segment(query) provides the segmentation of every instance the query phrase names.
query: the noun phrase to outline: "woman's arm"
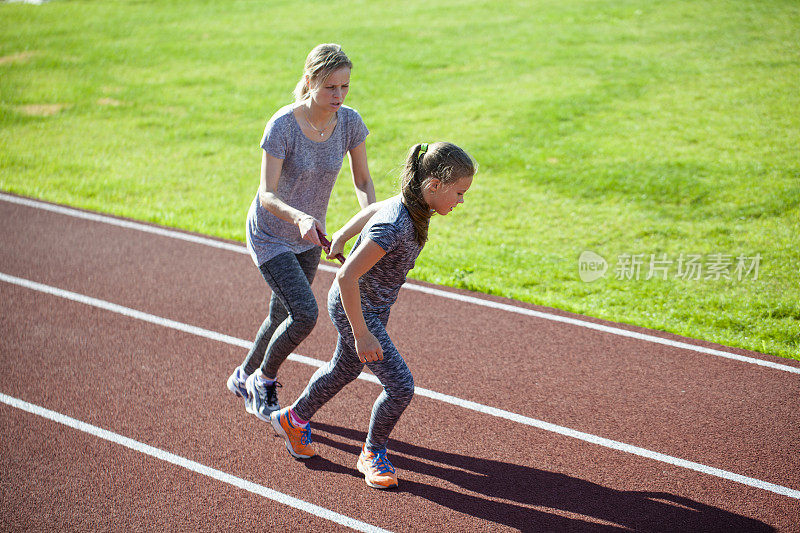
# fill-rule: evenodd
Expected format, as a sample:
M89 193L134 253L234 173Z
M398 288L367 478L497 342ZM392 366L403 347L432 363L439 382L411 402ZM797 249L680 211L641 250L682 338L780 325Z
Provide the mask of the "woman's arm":
M299 227L302 238L307 240L317 245L321 245L317 231L324 233L323 225L313 217L289 205L278 196L277 189L282 168L283 160L270 155L266 151L262 151L261 173L259 191L259 204L276 216Z
M366 150L366 143L363 142L348 152L349 162L353 177L353 181L359 205L363 208L375 202L376 198L373 182L369 173Z
M371 362L383 359L383 352L379 342L367 327L363 314L358 280L376 264L386 253L380 246L370 239L366 239L348 259L335 275L339 288L343 307L350 323L354 335L358 357L361 362Z

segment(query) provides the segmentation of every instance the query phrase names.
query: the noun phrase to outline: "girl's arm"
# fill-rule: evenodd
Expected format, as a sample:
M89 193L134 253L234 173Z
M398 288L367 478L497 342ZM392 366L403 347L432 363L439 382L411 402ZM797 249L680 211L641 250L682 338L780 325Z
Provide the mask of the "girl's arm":
M353 177L353 181L359 205L363 208L370 204L374 203L376 199L374 185L368 167L366 149L366 143L363 142L348 152L350 166Z
M377 263L386 253L379 245L370 239L366 239L347 260L343 266L337 271L336 278L340 291L342 304L351 326L354 336L359 359L362 363L383 360L383 352L379 342L367 327L362 311L359 285L358 280Z
M332 240L330 252L326 257L330 260L337 254L343 252L345 244L353 237L360 232L372 216L382 207L387 200L375 203L371 203L354 216L339 230L332 235Z
M277 189L282 167L284 161L262 151L262 159L259 192L259 201L262 206L276 216L299 227L302 238L307 240L317 245L321 245L318 235L317 230L324 234L324 229L321 223L311 216L289 205L278 196Z

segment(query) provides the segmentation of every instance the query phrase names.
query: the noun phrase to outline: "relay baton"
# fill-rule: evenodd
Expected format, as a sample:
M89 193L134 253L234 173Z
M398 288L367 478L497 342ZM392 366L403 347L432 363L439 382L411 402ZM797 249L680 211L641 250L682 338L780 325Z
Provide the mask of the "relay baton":
M327 253L325 254L330 254L330 250L331 242L327 239L325 234L317 227L317 233L323 249ZM333 257L343 264L345 261L344 254L340 253Z

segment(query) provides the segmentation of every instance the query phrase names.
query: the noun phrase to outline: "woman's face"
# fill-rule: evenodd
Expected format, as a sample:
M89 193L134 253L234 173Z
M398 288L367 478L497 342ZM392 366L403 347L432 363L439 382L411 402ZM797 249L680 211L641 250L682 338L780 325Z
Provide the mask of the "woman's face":
M331 73L323 83L319 83L314 81L310 81L311 95L312 104L328 112L336 112L343 105L349 89L350 77L350 68L343 67Z

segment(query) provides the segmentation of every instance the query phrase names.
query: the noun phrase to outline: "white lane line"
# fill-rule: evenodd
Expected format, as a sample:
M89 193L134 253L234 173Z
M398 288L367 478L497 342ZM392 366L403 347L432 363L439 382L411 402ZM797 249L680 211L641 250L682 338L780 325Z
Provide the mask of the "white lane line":
M800 374L800 368L771 361L741 355L726 351L709 348L685 342L668 339L595 323L585 320L533 310L518 306L485 300L477 297L453 293L438 289L407 282L403 288L466 303L594 330L602 332L720 357L792 373ZM209 238L97 214L0 193L0 200L73 217L112 225L226 250L241 254L250 255L244 245L220 241ZM322 263L319 270L335 273L339 268Z
M0 193L0 200L76 218L107 224L157 235L186 241L244 254L249 254L243 245L219 241L204 237L135 222L83 211L57 205L49 204L43 202Z
M316 516L363 532L386 532L386 530L288 495L174 454L65 415L25 401L0 393L0 401L5 404L108 441L211 478Z
M488 415L505 419L586 442L702 473L800 500L800 490L790 488L680 458L561 426L544 421L415 386L415 394ZM248 349L252 346L252 342L202 328L181 323L80 294L9 275L0 272L0 280L12 284L113 312L150 323ZM315 367L325 365L325 361L293 353L288 358ZM380 384L374 375L363 372L358 379Z
M795 367L771 361L751 357L683 342L590 322L584 320L547 313L481 299L472 296L450 293L438 289L415 285L405 287L406 288L463 302L548 320L595 330L602 332L692 351L771 368L796 374L800 374L800 367Z

